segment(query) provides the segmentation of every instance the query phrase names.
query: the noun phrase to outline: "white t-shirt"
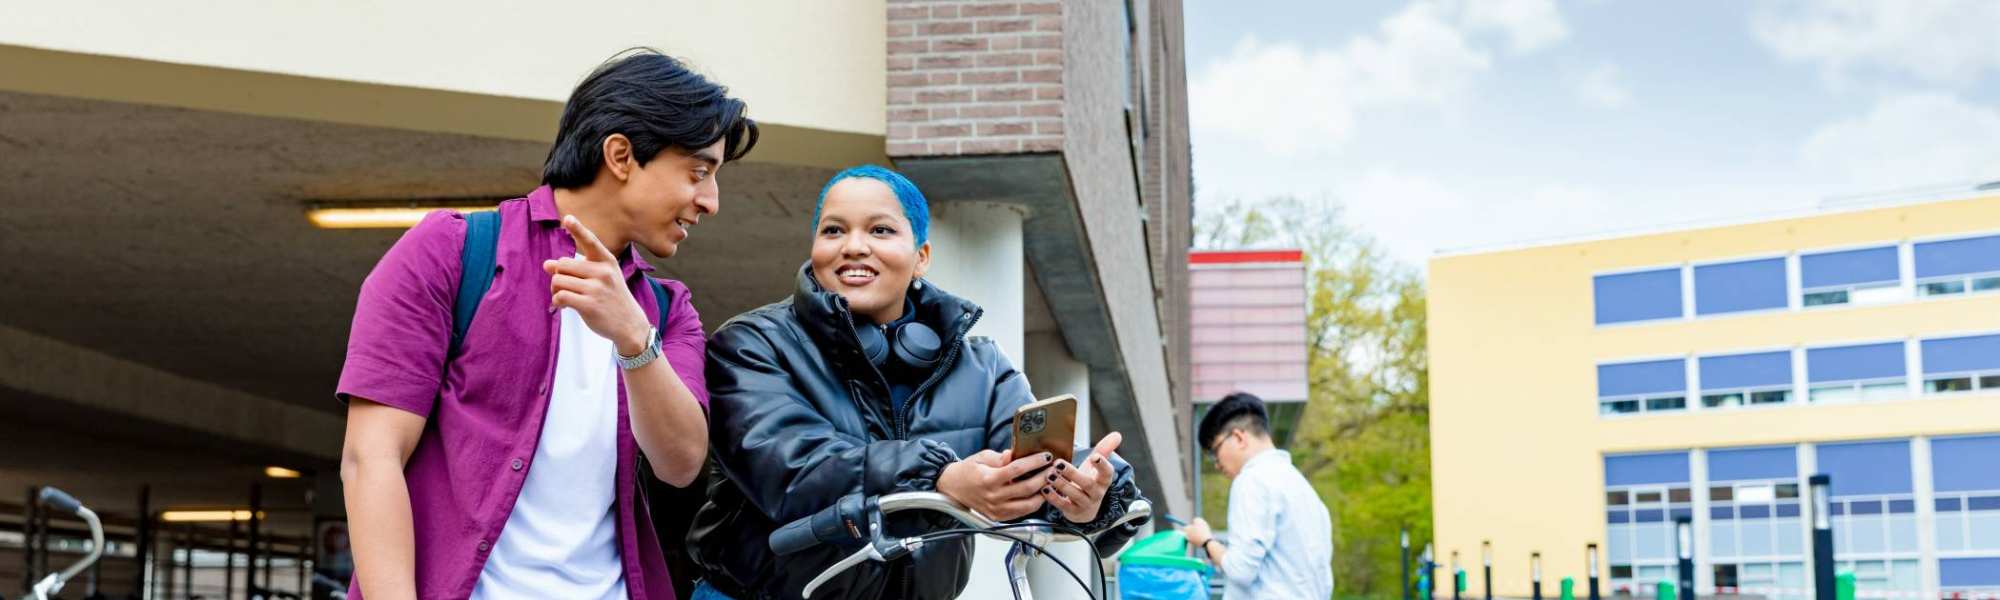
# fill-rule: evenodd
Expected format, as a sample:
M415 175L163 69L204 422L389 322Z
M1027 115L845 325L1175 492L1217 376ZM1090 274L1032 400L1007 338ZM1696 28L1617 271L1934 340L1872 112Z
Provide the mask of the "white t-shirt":
M479 600L566 598L607 600L628 598L616 530L615 479L617 464L617 387L620 380L614 344L590 330L575 310L561 310L560 339L554 381L542 431L520 495L480 574L472 599Z

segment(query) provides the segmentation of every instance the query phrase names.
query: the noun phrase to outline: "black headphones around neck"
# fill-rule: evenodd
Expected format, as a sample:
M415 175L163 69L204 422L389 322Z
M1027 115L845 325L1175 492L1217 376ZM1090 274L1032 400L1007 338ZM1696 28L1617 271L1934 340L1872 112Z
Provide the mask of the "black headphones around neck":
M891 358L902 367L917 370L931 369L939 363L942 352L942 341L933 329L915 320L911 320L893 327L868 323L856 323L855 330L865 358L878 368L889 368Z

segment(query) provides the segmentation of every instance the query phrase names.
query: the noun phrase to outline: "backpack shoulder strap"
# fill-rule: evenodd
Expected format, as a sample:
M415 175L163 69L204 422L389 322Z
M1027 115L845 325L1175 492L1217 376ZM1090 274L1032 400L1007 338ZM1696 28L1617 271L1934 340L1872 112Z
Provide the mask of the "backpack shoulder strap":
M482 299L491 286L495 270L498 236L501 220L496 210L472 212L466 215L467 231L461 255L462 274L458 293L454 303L454 317L449 356L456 355Z
M652 289L659 312L659 319L658 336L661 342L664 342L672 298L671 294L659 280L650 276L644 276Z

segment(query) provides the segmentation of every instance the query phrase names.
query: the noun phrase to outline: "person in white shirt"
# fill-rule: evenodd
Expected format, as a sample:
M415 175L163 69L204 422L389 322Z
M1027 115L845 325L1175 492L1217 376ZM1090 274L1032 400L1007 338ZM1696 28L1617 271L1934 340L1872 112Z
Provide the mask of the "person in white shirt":
M1206 520L1197 517L1183 530L1191 546L1203 548L1226 577L1225 598L1236 600L1329 599L1333 592L1331 518L1328 510L1285 451L1273 447L1264 403L1254 395L1238 392L1223 399L1210 409L1197 429L1207 453L1231 480L1228 507L1228 544L1218 541Z

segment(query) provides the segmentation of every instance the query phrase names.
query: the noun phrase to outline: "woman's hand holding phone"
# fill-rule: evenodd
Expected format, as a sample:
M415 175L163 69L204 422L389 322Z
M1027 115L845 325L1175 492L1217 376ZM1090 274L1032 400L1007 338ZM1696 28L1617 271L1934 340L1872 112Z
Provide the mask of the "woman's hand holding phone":
M1122 434L1112 431L1097 444L1078 466L1065 461L1056 461L1054 472L1045 479L1041 492L1048 502L1058 508L1066 519L1074 523L1089 523L1095 519L1101 506L1102 500L1114 478L1114 470L1108 459L1122 441Z
M1012 451L998 452L988 449L946 466L937 481L937 491L989 518L1004 521L1026 516L1041 508L1045 501L1041 491L1049 482L1046 478L1025 476L1056 463L1056 459L1049 453L1038 453L1015 459Z

